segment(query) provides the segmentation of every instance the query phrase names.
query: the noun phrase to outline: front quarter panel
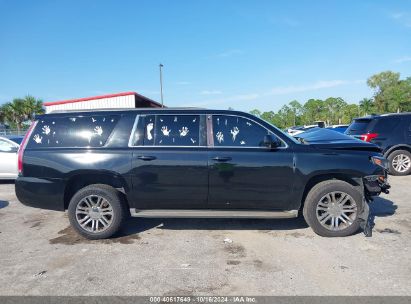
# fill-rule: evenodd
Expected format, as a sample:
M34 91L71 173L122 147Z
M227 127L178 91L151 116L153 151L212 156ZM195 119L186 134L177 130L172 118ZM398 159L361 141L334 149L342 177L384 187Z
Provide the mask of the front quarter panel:
M307 185L310 185L310 181L317 179L330 179L335 178L349 181L362 187L363 180L366 176L375 175L386 175L383 168L373 164L370 160L371 156L376 155L381 156L381 154L373 152L365 151L339 150L325 150L307 147L303 147L296 152L295 157L295 195L294 200L295 204L294 208L298 209L301 205L305 190Z

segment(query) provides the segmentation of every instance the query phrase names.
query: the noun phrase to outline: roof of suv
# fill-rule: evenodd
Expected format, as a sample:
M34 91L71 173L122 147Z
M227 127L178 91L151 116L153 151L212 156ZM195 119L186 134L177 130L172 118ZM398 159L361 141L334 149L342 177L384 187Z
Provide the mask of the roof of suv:
M160 112L177 114L182 112L195 113L209 113L222 114L226 113L253 116L253 115L246 112L231 110L216 110L201 108L196 108L184 107L182 108L176 107L174 108L130 108L108 109L98 109L88 110L56 111L46 114L37 115L35 119L57 116L61 116L76 115L100 113L107 114L120 114L133 112L142 113L146 112L151 113Z
M377 114L373 114L366 116L354 118L357 119L371 119L383 117L387 117L404 116L411 115L411 112L403 112L399 113L393 113Z

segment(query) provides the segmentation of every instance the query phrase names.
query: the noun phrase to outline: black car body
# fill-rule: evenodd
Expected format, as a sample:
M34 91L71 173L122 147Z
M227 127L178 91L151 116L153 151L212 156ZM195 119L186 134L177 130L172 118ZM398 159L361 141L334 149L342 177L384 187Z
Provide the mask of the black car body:
M389 159L390 173L397 175L406 175L411 173L411 113L395 113L391 114L374 115L355 119L346 131L345 134L349 135L367 142L374 143L380 147L384 156Z
M367 203L372 197L387 189L385 163L377 146L342 135L345 141L323 142L316 140L297 141L270 124L250 114L234 111L191 109L140 109L46 114L39 116L24 140L19 155L19 166L20 174L16 182L16 195L22 203L30 206L56 210L68 210L72 225L86 237L95 238L108 237L118 229L115 214L111 216L111 225L117 227L95 232L81 228L81 221L97 221L97 227L108 223L95 220L107 209L123 216L127 209L133 216L152 217L248 217L262 218L296 217L310 196L310 202L327 189L335 190L334 201L348 193L352 200L351 208L355 208L355 225L346 218L345 230L332 229L328 231L315 227L315 202L311 211L305 206L306 219L316 232L322 235L337 236L350 234L357 230L360 220L366 221ZM332 196L323 199L323 204L331 204ZM104 201L106 208L97 207Z

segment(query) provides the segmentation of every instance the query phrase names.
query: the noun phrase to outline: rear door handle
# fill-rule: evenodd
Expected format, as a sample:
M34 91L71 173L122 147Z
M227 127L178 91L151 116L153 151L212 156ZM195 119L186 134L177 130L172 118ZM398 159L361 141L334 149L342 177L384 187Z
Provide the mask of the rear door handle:
M231 160L233 158L229 157L221 157L217 156L217 157L212 158L212 160L220 162L226 162Z
M145 161L151 161L156 159L156 157L154 156L148 156L140 155L142 156L137 156L138 159Z

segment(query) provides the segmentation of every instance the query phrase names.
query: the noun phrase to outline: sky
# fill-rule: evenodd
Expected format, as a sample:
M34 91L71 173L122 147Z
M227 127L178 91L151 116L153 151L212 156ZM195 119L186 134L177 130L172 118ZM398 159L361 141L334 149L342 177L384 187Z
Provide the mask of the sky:
M129 91L135 91L155 100L160 101L159 64L163 64L164 103L168 106L188 106L249 111L256 108L265 111L276 111L291 100L297 100L302 103L311 98L343 97L348 103L355 103L365 97L371 97L373 93L366 85L366 79L373 74L386 70L400 71L402 78L411 76L411 1L347 0L273 1L256 0L142 1L75 0L35 1L0 0L0 104L30 94L47 101L52 101Z

